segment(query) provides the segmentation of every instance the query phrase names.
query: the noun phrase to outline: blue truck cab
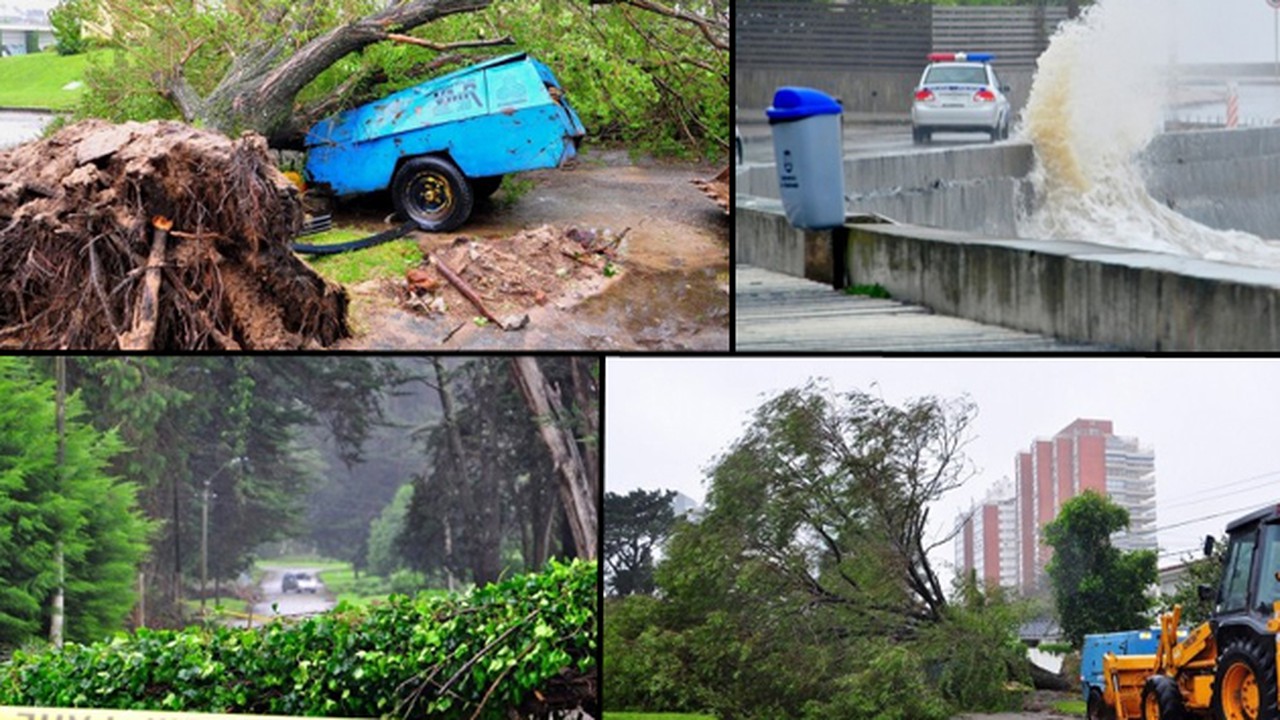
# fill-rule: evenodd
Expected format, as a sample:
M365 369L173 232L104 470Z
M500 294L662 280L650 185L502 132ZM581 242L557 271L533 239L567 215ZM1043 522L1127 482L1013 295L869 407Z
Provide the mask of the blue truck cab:
M550 68L524 53L516 53L480 63L423 83L318 122L307 132L305 175L310 186L325 188L337 198L390 190L398 212L424 230L442 233L457 228L469 218L476 199L496 192L505 173L559 167L574 157L585 130Z
M1102 698L1105 681L1103 674L1103 658L1108 652L1118 655L1146 655L1155 653L1159 642L1161 630L1158 626L1149 629L1085 635L1082 648L1080 672L1081 687L1087 706L1087 718L1094 720L1109 717L1107 708ZM1188 630L1180 628L1178 632L1179 638L1184 638Z

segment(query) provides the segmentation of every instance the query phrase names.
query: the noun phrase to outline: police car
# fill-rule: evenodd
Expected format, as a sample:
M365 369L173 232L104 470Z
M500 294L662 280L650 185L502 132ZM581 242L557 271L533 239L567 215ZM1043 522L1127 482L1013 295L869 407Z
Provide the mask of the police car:
M929 141L933 132L986 132L993 140L1008 138L1011 116L1010 105L1005 95L1009 88L1001 83L991 62L995 56L988 53L933 53L928 55L929 65L925 68L915 92L911 111L913 139L917 144Z

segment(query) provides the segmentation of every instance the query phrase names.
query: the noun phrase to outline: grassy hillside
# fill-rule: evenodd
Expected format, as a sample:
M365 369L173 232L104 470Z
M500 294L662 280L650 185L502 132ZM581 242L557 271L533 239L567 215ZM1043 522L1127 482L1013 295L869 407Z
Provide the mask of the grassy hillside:
M82 89L64 90L65 85L82 79L90 54L61 57L52 51L44 53L0 58L0 107L37 108L56 110L69 110L75 106Z

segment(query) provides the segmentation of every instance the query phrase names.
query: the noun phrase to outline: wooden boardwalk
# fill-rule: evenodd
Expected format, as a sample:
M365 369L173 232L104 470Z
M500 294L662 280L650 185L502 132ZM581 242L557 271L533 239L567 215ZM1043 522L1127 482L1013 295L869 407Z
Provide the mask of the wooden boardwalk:
M1114 348L1069 343L1038 335L935 314L925 307L889 300L850 296L835 292L827 285L746 265L735 266L735 350L743 351L806 352L818 351L885 352L1114 352Z

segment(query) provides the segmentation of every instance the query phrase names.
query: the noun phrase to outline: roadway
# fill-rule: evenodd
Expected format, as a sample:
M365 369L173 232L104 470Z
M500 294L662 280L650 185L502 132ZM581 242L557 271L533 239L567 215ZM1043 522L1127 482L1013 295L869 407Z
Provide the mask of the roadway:
M326 587L321 583L316 593L282 592L282 580L285 573L307 572L318 578L317 569L304 567L290 568L273 567L266 570L260 584L260 595L263 599L254 606L253 613L260 618L274 618L280 616L302 616L322 613L334 607L333 599Z
M936 133L931 143L917 146L913 143L909 121L906 116L889 116L882 119L847 117L844 124L843 139L843 150L845 157L856 157L923 152L941 148L990 143L989 137L982 133ZM739 127L743 135L745 163L774 163L772 140L769 127L764 120L749 120L745 122L739 119ZM763 118L763 111L752 111L753 115ZM749 113L740 112L739 117L745 119L750 117Z

